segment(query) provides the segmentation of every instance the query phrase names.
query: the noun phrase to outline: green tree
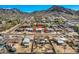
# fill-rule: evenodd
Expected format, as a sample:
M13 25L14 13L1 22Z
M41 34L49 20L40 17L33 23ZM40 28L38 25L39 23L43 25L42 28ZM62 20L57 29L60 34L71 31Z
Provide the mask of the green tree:
M55 21L55 24L64 24L65 23L64 19L57 19L59 18L55 19L54 23Z
M74 25L74 30L79 33L79 24L75 24L77 25Z

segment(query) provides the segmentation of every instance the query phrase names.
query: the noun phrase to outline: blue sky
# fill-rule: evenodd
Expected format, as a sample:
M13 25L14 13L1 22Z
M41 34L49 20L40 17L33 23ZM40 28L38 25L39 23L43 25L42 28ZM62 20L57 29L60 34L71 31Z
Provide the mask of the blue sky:
M11 8L16 8L24 12L31 12L35 11L46 10L52 6L53 5L0 5L0 8L8 8L6 9ZM63 7L72 9L77 10L79 10L79 5L62 5Z

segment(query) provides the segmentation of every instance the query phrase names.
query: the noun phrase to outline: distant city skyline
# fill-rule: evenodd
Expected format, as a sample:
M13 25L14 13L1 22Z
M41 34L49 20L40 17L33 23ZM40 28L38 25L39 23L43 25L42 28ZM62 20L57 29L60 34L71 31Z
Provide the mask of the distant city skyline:
M23 12L32 12L37 11L46 10L53 6L54 5L0 5L0 8L9 9L15 8L18 9ZM79 5L59 5L62 6L65 8L67 8L75 10L79 10Z

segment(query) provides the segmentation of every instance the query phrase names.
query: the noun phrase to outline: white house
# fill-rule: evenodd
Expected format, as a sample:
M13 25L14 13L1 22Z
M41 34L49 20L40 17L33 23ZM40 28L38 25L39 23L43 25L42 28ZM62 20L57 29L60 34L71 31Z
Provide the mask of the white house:
M31 41L30 37L26 36L25 36L22 43L23 43L23 45L27 47L28 45L29 47L30 39Z

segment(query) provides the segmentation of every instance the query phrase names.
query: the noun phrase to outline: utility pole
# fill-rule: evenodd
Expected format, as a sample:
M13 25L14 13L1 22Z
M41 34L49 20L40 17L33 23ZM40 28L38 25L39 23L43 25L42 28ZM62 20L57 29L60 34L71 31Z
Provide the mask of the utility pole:
M66 44L63 44L64 49L64 53L66 53Z

